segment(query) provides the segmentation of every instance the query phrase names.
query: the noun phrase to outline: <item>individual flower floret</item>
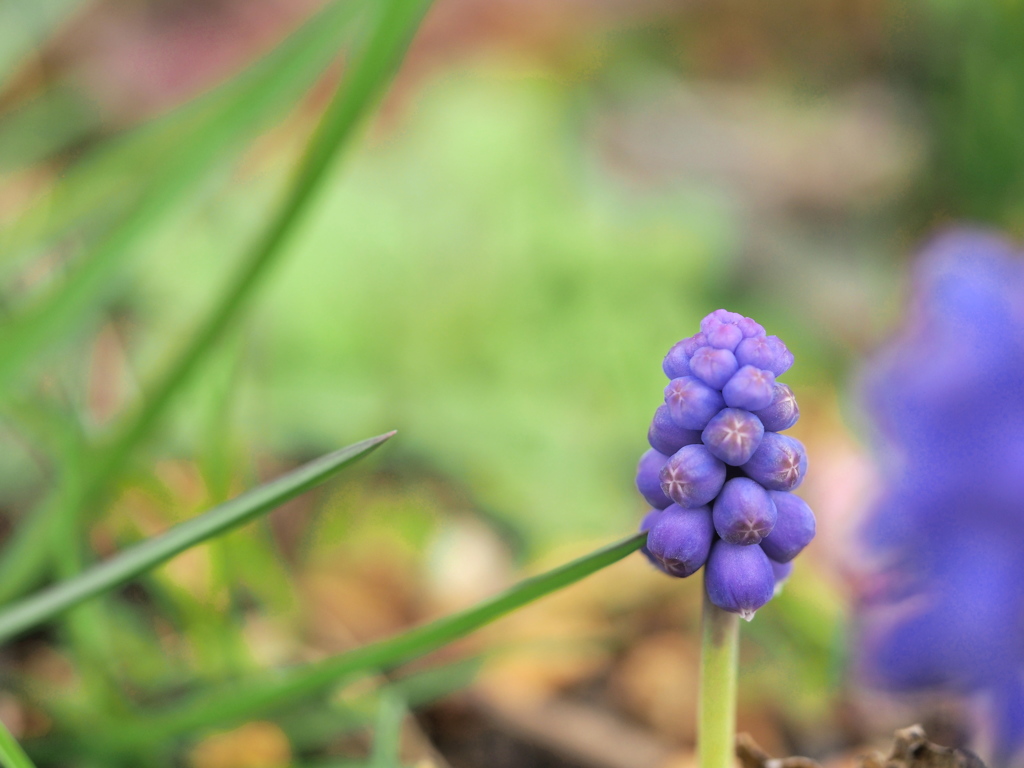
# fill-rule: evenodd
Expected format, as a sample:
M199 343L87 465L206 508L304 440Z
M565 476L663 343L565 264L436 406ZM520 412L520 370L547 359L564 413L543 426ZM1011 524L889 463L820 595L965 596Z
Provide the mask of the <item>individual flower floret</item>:
M733 353L726 349L721 349L708 346L699 349L694 353L689 362L690 372L696 377L712 388L721 390L737 371L739 366ZM732 328L736 326L726 326Z
M656 516L650 527L646 546L651 558L663 570L672 576L686 577L700 569L707 560L714 536L711 512L706 506L686 509L672 504Z
M698 333L693 336L676 343L669 351L663 360L662 367L665 374L669 379L679 378L690 375L689 360L697 349L708 345L704 333Z
M702 430L710 420L725 404L720 391L691 376L671 380L665 389L665 400L672 420L682 428L698 430Z
M772 432L766 432L758 447L749 460L742 467L745 473L768 489L778 491L791 491L800 485L806 473L807 465L806 452L803 445L797 440L788 436Z
M793 562L788 562L782 563L768 558L772 568L775 580L775 587L774 594L778 594L781 591L782 587L791 574L793 569Z
M771 499L777 511L777 518L773 529L760 543L762 548L771 559L779 563L789 563L813 539L816 529L816 522L811 510L804 500L792 493L776 491L768 491L768 495Z
M657 409L648 432L648 441L652 448L666 455L671 455L686 445L701 443L701 432L697 430L689 430L678 426L672 419L667 405L662 404Z
M769 560L759 546L738 545L719 539L713 543L707 564L705 584L707 592L712 602L722 609L736 613L748 620L752 618L755 612L773 597L775 590L775 575Z
M667 462L669 457L652 449L643 454L638 464L636 476L636 487L648 504L658 509L662 509L670 505L672 501L663 491L660 478L661 471Z
M715 530L722 539L731 543L746 545L757 544L774 531L778 514L775 503L764 488L756 482L748 478L736 477L725 483L721 492L714 502L713 511L713 519Z
M714 457L704 445L690 445L684 447L670 457L660 472L661 487L665 494L677 504L685 508L701 506L708 503L717 496L725 481L726 471L724 463Z
M773 387L773 398L771 404L763 409L756 410L754 413L761 422L765 430L775 432L781 432L795 425L799 419L800 411L795 397L789 386L776 381Z
M760 369L751 365L744 365L738 372L727 381L722 390L723 398L728 406L752 411L767 408L773 402L775 377L770 371Z
M740 366L749 365L769 371L775 376L780 376L788 370L793 364L793 356L777 336L761 336L743 340L736 348L735 356Z
M699 437L714 456L731 466L739 466L747 463L760 444L766 430L757 416L741 409L725 408L712 418Z

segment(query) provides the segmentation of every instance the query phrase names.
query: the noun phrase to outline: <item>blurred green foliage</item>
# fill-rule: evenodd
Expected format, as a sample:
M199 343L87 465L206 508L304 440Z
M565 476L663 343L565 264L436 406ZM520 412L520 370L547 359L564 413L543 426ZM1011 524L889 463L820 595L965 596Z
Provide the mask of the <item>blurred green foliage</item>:
M960 0L923 0L894 6L893 79L918 97L931 136L930 161L919 185L918 215L925 220L949 218L966 219L1010 228L1018 234L1024 231L1024 148L1016 130L1024 119L1024 48L1020 43L1024 30L1024 6L1017 0L995 0L978 4Z
M546 546L576 536L605 535L632 525L638 506L631 484L632 466L646 439L635 428L650 418L661 383L660 358L682 329L695 324L712 290L730 270L726 214L711 198L681 189L678 194L633 194L597 169L574 130L579 121L568 91L549 81L509 74L484 79L468 74L448 78L418 95L402 131L361 152L320 201L288 264L279 269L247 337L248 364L238 380L243 435L252 424L251 439L271 442L279 451L328 444L333 436L392 424L402 433L402 451L470 485L477 501ZM276 178L267 178L212 202L214 210L178 223L160 242L138 277L136 312L152 332L164 337L185 325L193 306L205 301L195 286L217 286L224 265L216 253L238 231L259 220Z

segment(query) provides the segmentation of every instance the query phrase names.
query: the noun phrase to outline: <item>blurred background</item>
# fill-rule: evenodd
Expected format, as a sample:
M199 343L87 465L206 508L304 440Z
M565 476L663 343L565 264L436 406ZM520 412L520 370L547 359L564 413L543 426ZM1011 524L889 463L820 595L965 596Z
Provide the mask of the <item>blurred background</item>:
M740 725L773 754L806 754L836 765L917 720L939 741L962 743L965 722L956 704L936 696L894 700L861 687L851 672L849 607L858 587L857 525L876 493L870 431L857 400L859 366L900 321L909 254L927 232L952 218L1023 228L1024 20L1014 2L947 0L436 0L376 114L347 146L242 316L212 348L93 508L81 540L86 560L102 557L330 449L395 428L399 437L342 479L225 538L187 553L111 597L84 633L58 621L2 649L0 717L46 766L105 765L73 735L197 685L335 653L485 598L520 578L634 531L645 509L632 478L663 384L662 355L718 306L752 316L787 343L798 361L786 379L798 395L812 471L800 492L818 514L819 532L783 593L743 628ZM3 395L0 437L0 522L5 538L66 478L66 457L130 412L226 289L273 209L359 37L354 0L0 0L0 309L7 319L44 317L30 343L0 343ZM411 766L682 767L693 764L699 580L670 581L635 556L399 674L413 717L405 721L402 758ZM237 768L348 764L369 751L372 687L347 686L303 709L154 747L126 764ZM52 577L39 573L5 598Z

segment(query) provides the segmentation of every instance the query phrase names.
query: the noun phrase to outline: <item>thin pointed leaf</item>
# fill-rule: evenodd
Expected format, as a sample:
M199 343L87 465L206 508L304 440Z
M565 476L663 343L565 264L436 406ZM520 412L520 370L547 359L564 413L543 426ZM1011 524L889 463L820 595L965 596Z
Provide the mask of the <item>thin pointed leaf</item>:
M158 536L148 539L85 571L77 577L57 584L0 612L0 641L4 641L90 598L103 593L157 566L183 551L249 521L328 479L342 469L368 454L392 436L392 432L357 443L314 460L273 481L266 483L177 526Z
M379 96L404 55L430 0L389 0L384 5L377 28L362 53L354 62L305 152L288 195L253 250L230 289L194 335L189 346L178 356L149 396L143 408L124 425L100 463L99 474L106 478L112 473L111 465L119 467L162 414L170 400L241 310L270 265L276 260L331 166L332 161Z
M468 609L390 638L302 667L220 687L182 705L142 718L110 735L108 744L120 749L131 749L150 744L163 744L167 740L198 729L229 724L260 716L323 691L340 681L392 669L447 645L517 609L571 584L624 558L641 547L647 539L645 532L596 551L551 571L525 580L496 597Z
M391 76L396 71L431 0L389 0L382 5L377 26L366 45L348 69L304 155L288 195L255 246L231 286L156 384L140 410L130 417L98 459L91 480L85 484L84 497L66 502L81 510L97 500L138 444L147 436L183 384L241 311L268 268L273 264L331 166L331 162L382 93ZM45 570L47 536L52 518L65 502L50 497L19 527L0 560L0 603L23 593Z
M17 741L8 730L4 724L0 721L0 763L5 768L35 768L34 764L29 758Z

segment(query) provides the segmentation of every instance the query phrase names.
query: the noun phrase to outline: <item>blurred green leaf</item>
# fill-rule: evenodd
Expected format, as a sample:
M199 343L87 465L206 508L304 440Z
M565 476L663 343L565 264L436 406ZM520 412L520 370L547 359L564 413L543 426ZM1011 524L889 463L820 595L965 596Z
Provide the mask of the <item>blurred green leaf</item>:
M5 768L35 768L33 763L26 754L17 741L10 733L4 724L0 721L0 763Z
M37 625L83 601L107 591L155 567L179 553L273 509L288 500L325 481L342 469L368 454L394 434L387 433L344 448L308 463L282 477L261 486L214 508L205 514L174 527L165 533L142 542L70 580L62 582L0 612L0 641L6 640L27 629Z
M342 701L313 701L282 714L278 721L287 734L291 743L299 750L316 748L341 735L373 724L379 692L375 691ZM473 681L483 661L483 657L474 657L430 668L387 682L387 687L412 709L431 703L467 686Z
M114 733L104 734L103 738L109 748L130 750L149 744L165 744L169 739L206 727L219 726L258 716L324 691L336 683L368 674L387 671L438 649L538 599L568 586L624 558L641 547L647 538L644 532L596 551L555 569L523 581L496 597L465 610L384 640L300 668L263 675L212 690L180 705L142 717Z
M1018 233L1024 232L1024 148L1016 129L1024 119L1024 14L1017 0L976 3L961 0L923 0L906 4L902 11L907 17L895 32L891 68L895 84L915 94L931 135L925 172L918 181L916 212L921 226L932 226L937 219L961 218L1010 228Z
M72 271L53 288L14 318L0 333L0 388L7 387L32 357L56 338L61 338L95 302L96 297L112 284L112 272L197 183L228 157L233 157L271 116L279 114L282 106L295 100L339 49L339 34L352 17L352 2L332 4L241 77L225 86L215 99L207 99L186 109L178 120L167 121L111 154L114 163L122 161L122 167L141 188L135 191L127 213L81 256ZM103 164L83 176L83 183L93 188L93 173L105 173L110 169ZM140 154L147 159L139 168Z
M58 86L47 89L16 109L0 121L0 173L27 166L37 162L79 139L90 130L97 127L98 117L93 106L77 90Z
M399 768L399 759L402 724L407 712L403 699L391 687L387 687L380 693L370 764L373 768Z
M306 149L288 193L230 285L180 353L174 359L149 392L141 408L127 417L111 441L101 450L79 496L44 502L18 530L0 560L0 600L10 599L32 584L45 567L46 535L51 517L62 509L79 510L95 502L141 441L147 436L181 387L245 306L254 289L284 249L287 237L291 234L342 146L351 138L357 126L374 105L398 67L430 0L389 0L378 7L377 21L367 41L353 60Z
M68 232L91 234L97 219L112 230L137 214L141 202L155 195L154 191L182 178L185 169L204 178L224 163L215 161L204 167L188 160L201 154L222 161L235 157L259 131L281 119L337 55L347 30L363 3L358 0L334 0L269 53L224 84L168 113L115 138L108 139L65 171L52 190L0 234L0 254L8 259L22 250L36 250ZM166 196L167 203L175 203L180 196ZM179 167L183 155L189 168Z

